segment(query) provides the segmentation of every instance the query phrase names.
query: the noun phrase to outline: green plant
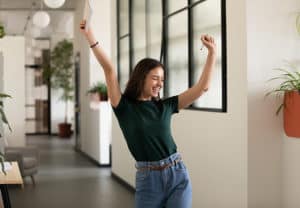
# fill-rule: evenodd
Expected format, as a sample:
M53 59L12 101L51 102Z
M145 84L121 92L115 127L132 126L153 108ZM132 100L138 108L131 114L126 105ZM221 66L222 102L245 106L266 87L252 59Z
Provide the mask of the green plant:
M299 13L296 18L296 28L299 35L300 35L300 13Z
M3 38L5 35L5 31L4 26L0 24L0 38Z
M88 94L92 93L96 93L103 94L107 95L107 87L105 83L101 82L96 82L98 83L95 83L91 86L87 92Z
M8 126L9 130L12 131L11 127L7 119L5 114L4 109L3 99L6 98L11 98L11 96L6 94L0 93L0 113L1 121ZM4 159L5 161L4 153L0 152L0 160L2 171L5 175L6 173L4 167ZM0 139L2 136L1 131L0 133Z
M73 43L67 40L64 40L57 43L57 44L51 53L51 61L49 66L44 66L43 77L46 83L50 83L52 88L57 89L62 89L62 96L59 98L65 102L65 124L68 120L67 114L68 110L68 101L73 100L74 85L73 78L74 71L73 66Z
M272 94L276 94L278 96L282 96L285 92L294 91L298 91L300 95L300 72L294 64L288 63L289 70L281 68L277 68L273 70L281 72L281 74L267 81L281 80L280 84L274 89L267 93L266 94L265 96L268 96ZM276 112L276 115L278 115L280 111L284 106L284 103L282 103L278 108Z

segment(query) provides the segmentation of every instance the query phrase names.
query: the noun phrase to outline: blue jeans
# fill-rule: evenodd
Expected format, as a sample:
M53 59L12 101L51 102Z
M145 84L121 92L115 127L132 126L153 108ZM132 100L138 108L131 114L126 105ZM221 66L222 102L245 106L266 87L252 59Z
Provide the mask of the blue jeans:
M179 153L175 153L165 159L159 161L151 162L137 162L136 165L137 169L136 176L136 182L135 205L136 208L191 208L192 204L192 189L190 180L188 172L183 162L181 161L174 163L174 161L178 161L181 157ZM171 166L162 170L151 170L146 167L153 166L163 166L167 164L172 164Z

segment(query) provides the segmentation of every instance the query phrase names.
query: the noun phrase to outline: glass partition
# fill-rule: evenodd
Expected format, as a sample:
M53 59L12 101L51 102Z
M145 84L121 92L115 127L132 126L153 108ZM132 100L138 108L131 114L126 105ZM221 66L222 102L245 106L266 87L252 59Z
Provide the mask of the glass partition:
M168 79L168 95L170 96L177 95L188 89L188 42L187 19L187 12L186 10L182 12L177 14L170 17L168 21L168 46L167 44L168 49L167 58L168 74L166 78ZM180 25L180 27L177 26Z
M203 108L209 108L222 109L222 93L223 89L222 82L222 41L221 18L221 0L207 0L195 5L192 9L192 22L193 26L192 43L194 47L192 65L193 63L192 72L192 84L197 83L202 72L206 59L208 52L204 47L201 51L202 44L200 38L202 34L209 34L213 36L215 40L217 47L217 59L215 68L213 72L210 86L209 90L200 97L193 105L194 107Z
M217 60L215 69L214 69L209 91L205 93L190 106L186 109L220 112L227 112L227 106L226 53L226 4L225 0L182 0L178 1L172 0L117 0L117 6L118 24L117 28L118 34L118 63L119 79L123 90L127 81L128 81L130 72L138 61L146 57L150 57L162 61L165 65L166 76L164 90L165 97L167 97L180 94L198 82L202 73L208 52L206 48L203 48L200 38L202 34L208 34L213 36L217 45Z

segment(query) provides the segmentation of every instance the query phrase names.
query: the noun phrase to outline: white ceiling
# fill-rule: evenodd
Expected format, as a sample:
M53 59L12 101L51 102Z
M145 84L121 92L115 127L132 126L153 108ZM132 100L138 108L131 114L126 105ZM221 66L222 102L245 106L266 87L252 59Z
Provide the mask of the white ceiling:
M32 23L32 16L34 12L40 9L42 0L0 0L0 21L5 25L5 31L7 35L28 35L32 34L32 28L34 27ZM41 30L41 37L48 37L54 33L64 33L72 27L69 23L73 23L73 11L75 10L76 6L78 0L66 0L65 4L61 8L57 9L52 9L48 8L44 3L42 8L49 13L50 17L50 25L46 28ZM24 29L27 22L26 32ZM28 21L28 17L31 19Z
M0 0L0 6L1 10L4 9L30 9L32 4L32 3L36 3L36 5L40 6L41 0ZM77 0L66 0L65 3L60 9L75 9ZM46 9L46 6L45 7Z

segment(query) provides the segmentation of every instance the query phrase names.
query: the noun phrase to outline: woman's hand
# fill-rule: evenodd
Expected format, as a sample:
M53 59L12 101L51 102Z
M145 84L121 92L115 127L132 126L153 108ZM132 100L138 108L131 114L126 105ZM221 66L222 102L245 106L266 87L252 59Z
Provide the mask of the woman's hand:
M82 20L80 24L80 31L86 38L90 45L95 44L96 42L96 40L93 34L91 27L90 26L87 30L85 29L86 25L86 20Z
M90 35L92 33L91 28L86 29L88 30L85 29L86 25L86 20L82 20L80 24L80 32L85 36L88 38Z
M216 45L213 37L206 34L207 35L202 35L201 38L201 40L203 44L208 50L211 53L215 53L216 49Z

